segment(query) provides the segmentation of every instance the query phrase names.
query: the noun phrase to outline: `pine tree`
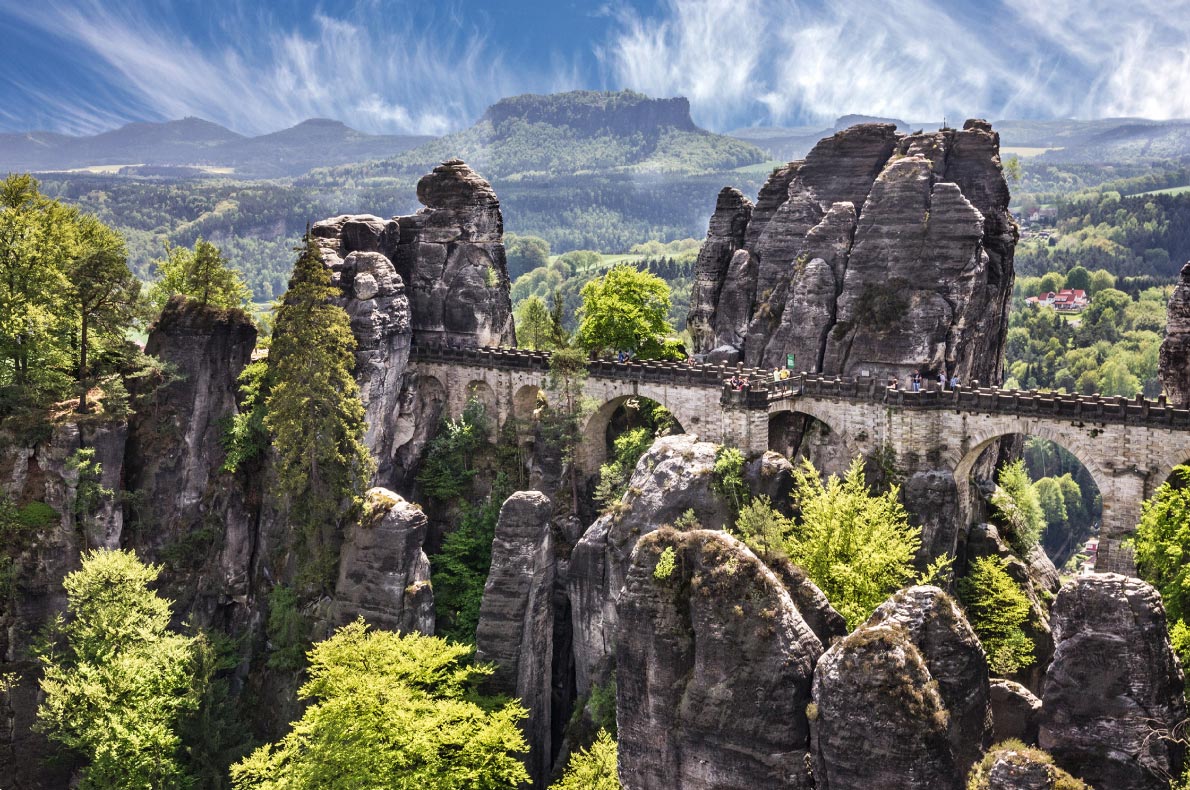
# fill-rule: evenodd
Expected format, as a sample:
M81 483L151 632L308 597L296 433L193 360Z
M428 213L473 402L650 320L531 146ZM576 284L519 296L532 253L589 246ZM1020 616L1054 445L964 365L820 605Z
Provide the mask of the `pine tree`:
M281 494L286 500L291 518L300 529L301 549L314 582L328 582L336 560L329 548L334 527L346 510L356 503L375 465L363 443L364 410L353 374L355 341L346 312L331 301L338 295L313 239L307 234L305 246L294 268L287 292L277 312L269 365L271 388L266 404L265 422L276 453L276 468Z
M219 248L199 237L193 251L185 247L166 246L166 259L155 261L160 277L152 286L149 298L157 310L161 310L172 295L180 294L204 304L226 309L247 307L251 294L240 273L230 267Z

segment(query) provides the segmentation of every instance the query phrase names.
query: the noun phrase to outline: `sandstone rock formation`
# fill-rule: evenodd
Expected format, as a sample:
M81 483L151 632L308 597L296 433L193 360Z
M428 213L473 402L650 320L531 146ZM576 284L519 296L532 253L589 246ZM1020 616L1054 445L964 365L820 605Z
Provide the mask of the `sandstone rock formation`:
M617 626L616 603L625 581L631 554L639 538L665 525L678 521L687 510L692 510L700 525L709 529L722 529L729 520L729 505L712 489L716 444L699 441L695 435L681 434L659 438L639 461L628 483L628 490L615 512L600 517L586 531L574 549L570 562L568 592L573 609L574 641L577 687L580 694L586 693L607 667L608 660L614 655Z
M1097 574L1076 578L1061 589L1051 610L1056 653L1045 678L1039 745L1052 754L1058 764L1095 787L1117 790L1155 790L1168 787L1167 776L1177 776L1182 760L1182 747L1156 736L1155 731L1169 731L1186 717L1182 670L1168 640L1163 603L1157 590L1142 581L1115 574Z
M512 494L502 505L492 547L492 566L485 585L476 637L476 660L495 663L495 671L487 683L492 690L521 700L529 712L525 725L530 754L527 764L534 786L544 787L550 774L552 737L551 704L554 623L554 589L556 559L551 530L552 504L542 492L524 491Z
M640 538L620 601L617 657L619 772L625 789L714 790L812 787L807 758L809 737L807 713L814 663L823 649L780 582L743 544L725 533L707 530L683 532L665 528Z
M366 444L377 460L376 482L393 485L402 481L436 425L444 396L431 383L412 380L406 373L411 343L481 346L515 345L499 200L489 184L460 160L449 160L418 181L417 195L426 207L415 214L386 220L370 215L343 215L315 223L310 230L340 290L358 343L356 373L367 418Z
M954 761L948 729L948 714L937 682L932 678L923 656L902 628L892 624L864 625L829 649L819 660L814 675L811 723L815 786L820 790L868 790L872 788L903 788L907 790L961 790L963 783Z
M247 313L237 309L223 310L177 295L170 300L151 329L144 351L167 366L165 385L140 394L143 403L131 420L126 458L125 486L136 493L130 509L135 525L134 546L148 558L160 559L164 553L177 555L179 546L186 546L188 557L176 557L165 580L177 582L177 571L202 571L203 582L215 595L245 599L252 551L252 516L243 505L245 491L221 470L225 455L222 442L226 421L238 413L239 377L254 350L258 331ZM223 524L222 538L214 537L211 522ZM143 389L153 388L157 383L149 381ZM172 594L182 594L174 583ZM218 559L206 554L218 550Z
M992 726L986 656L976 634L953 599L939 588L931 586L915 586L899 592L877 609L864 627L885 625L900 628L917 648L930 675L937 684L939 695L948 715L947 727L956 768L963 776L991 742Z
M1089 790L1086 785L1053 764L1053 757L1038 749L1021 748L1019 744L1006 743L998 746L987 754L979 766L973 771L967 790Z
M787 353L795 353L798 368L828 373L906 376L915 369L989 382L999 376L1013 274L1012 259L1018 230L1008 211L1009 192L999 162L998 136L985 121L971 120L963 128L899 136L892 124L862 124L823 139L803 160L775 170L759 194L754 208L735 190L722 191L698 265L689 321L696 352L718 359L771 367L785 363Z
M1181 269L1181 277L1170 298L1168 305L1166 335L1159 350L1159 373L1163 388L1169 402L1177 407L1184 408L1190 406L1190 262Z
M1028 744L1036 745L1042 705L1040 700L1021 684L1005 679L997 678L990 681L990 700L993 724L993 741L997 743L1009 739L1016 739Z
M365 495L364 514L361 520L349 527L340 551L339 571L334 596L334 620L338 626L362 617L372 626L387 630L432 634L434 629L433 592L430 583L430 564L423 550L427 527L427 518L420 508L387 489L373 487Z

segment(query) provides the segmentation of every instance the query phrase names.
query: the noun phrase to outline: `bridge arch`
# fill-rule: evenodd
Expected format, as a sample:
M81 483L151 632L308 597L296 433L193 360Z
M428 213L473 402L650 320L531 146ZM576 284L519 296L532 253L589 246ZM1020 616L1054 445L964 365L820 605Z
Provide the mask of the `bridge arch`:
M686 429L679 416L664 403L648 396L628 393L613 397L602 404L587 417L581 431L579 458L579 469L585 474L594 474L607 459L607 433L613 418L619 409L631 405L633 401L650 400L667 409L674 419L677 427L671 433L685 433Z
M795 408L780 408L769 412L767 447L797 463L800 457L809 458L823 473L842 473L858 451L854 439L848 432L839 428L837 416L813 402L797 403Z

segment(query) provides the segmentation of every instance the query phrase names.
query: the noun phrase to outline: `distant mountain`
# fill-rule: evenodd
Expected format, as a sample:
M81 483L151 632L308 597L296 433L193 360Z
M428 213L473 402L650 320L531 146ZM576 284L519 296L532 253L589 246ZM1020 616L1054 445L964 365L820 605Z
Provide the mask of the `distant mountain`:
M894 123L901 133L924 128L937 128L941 123L910 123L899 119L855 114L838 117L832 126L766 127L748 127L727 132L729 136L754 144L774 159L784 162L802 159L820 139L852 126L865 123Z
M752 144L698 128L691 119L686 98L654 99L632 91L606 92L576 91L549 95L525 95L504 99L489 108L473 127L433 141L381 163L370 163L366 169L368 176L421 175L429 167L455 156L463 159L489 179L568 175L596 172L696 174L727 170L762 163L769 157ZM332 172L347 173L351 168L339 168Z
M1155 121L1137 118L1115 118L1089 121L1064 120L1052 121L997 121L995 125L1005 146L1048 149L1038 156L1040 161L1069 164L1156 164L1185 163L1190 161L1190 120Z
M130 174L199 173L201 168L232 171L237 176L251 178L296 176L316 167L388 157L434 139L426 136L370 135L350 128L340 122L313 118L287 130L249 138L197 117L161 123L130 123L121 128L91 136L73 137L44 132L0 135L0 172L21 171L54 171L127 166Z

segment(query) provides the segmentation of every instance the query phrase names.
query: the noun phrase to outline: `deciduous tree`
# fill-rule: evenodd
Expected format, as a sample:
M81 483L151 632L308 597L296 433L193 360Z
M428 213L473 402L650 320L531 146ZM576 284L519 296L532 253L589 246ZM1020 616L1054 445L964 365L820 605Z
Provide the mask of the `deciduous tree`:
M575 340L580 347L591 352L623 350L644 358L660 357L663 352L663 340L674 331L666 319L670 308L670 288L660 278L626 265L613 267L605 276L590 281L582 289L583 304L579 309L579 325Z
M171 296L180 294L201 303L224 309L236 308L245 309L250 302L251 293L240 274L229 266L220 249L200 237L196 242L193 250L180 246L167 245L165 258L155 262L159 277L150 290L149 300L159 312Z

